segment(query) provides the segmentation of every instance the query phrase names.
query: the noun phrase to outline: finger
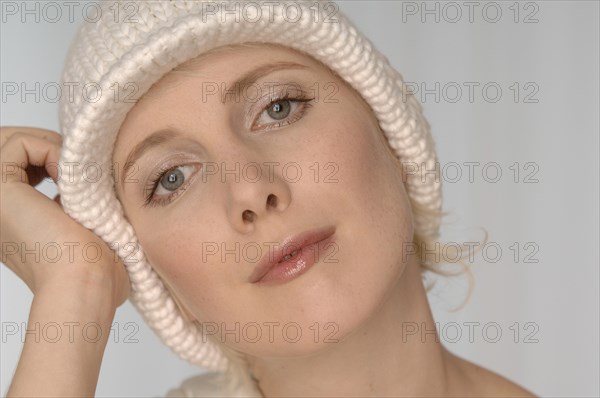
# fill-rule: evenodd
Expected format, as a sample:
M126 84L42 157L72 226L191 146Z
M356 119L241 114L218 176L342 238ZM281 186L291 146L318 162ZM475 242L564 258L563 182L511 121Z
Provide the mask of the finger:
M26 170L27 175L28 179L30 185L36 186L46 178L50 176L49 175L44 166L35 166L29 165Z
M45 129L29 127L0 127L0 148L2 148L7 140L16 133L28 134L42 139L57 143L62 143L62 136L54 131Z
M53 199L53 201L57 203L62 209L62 204L60 198L60 194L57 194Z
M59 177L58 172L58 162L60 155L60 145L52 139L47 140L38 136L31 135L21 132L15 132L9 136L0 150L0 156L2 159L2 182L23 182L32 184L37 181L30 181L30 176L27 171L30 165L42 167L48 175L56 181ZM34 175L31 168L29 174Z

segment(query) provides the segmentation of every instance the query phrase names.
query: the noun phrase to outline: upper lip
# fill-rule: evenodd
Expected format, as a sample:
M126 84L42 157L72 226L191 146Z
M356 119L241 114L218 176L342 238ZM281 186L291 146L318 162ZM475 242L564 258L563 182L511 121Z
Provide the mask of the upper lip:
M303 248L309 245L325 240L335 233L335 227L330 226L306 231L296 235L290 236L274 247L270 246L266 254L264 254L252 273L249 278L249 283L255 283L260 280L287 255L295 251Z

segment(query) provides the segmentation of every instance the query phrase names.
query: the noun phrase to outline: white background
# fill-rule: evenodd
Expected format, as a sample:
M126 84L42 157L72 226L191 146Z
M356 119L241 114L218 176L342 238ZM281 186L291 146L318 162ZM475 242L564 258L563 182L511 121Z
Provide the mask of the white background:
M481 227L489 232L489 240L503 251L497 262L491 262L496 252L490 248L487 259L477 254L472 266L476 284L470 301L460 312L447 311L464 297L463 281L442 281L430 295L435 318L440 322L444 344L459 355L491 369L544 396L599 396L599 265L598 248L599 48L598 1L552 1L524 2L500 1L483 11L486 3L477 2L471 23L465 2L456 3L381 1L343 1L339 5L403 75L406 81L434 90L439 81L438 101L433 92L422 98L425 113L431 124L442 166L446 165L444 187L445 209L450 212L443 229L446 241L463 241L481 237ZM114 341L108 344L97 390L97 396L161 396L185 378L200 372L171 353L146 326L128 302L116 311ZM66 52L82 16L76 12L76 22L70 23L66 14L57 23L37 22L30 15L24 24L20 16L3 15L1 32L1 81L35 86L58 81ZM22 349L22 337L5 333L11 326L26 322L32 295L24 283L3 265L1 269L1 320L2 324L1 391L5 395ZM0 125L26 125L58 130L57 103L28 95L23 102L19 95L2 98ZM471 183L465 162L479 162ZM478 322L471 343L465 322ZM466 82L478 83L471 103ZM43 191L54 196L56 188L44 182ZM424 13L424 8L439 9L439 16ZM498 167L503 174L497 183L485 181L495 178ZM462 97L456 101L456 86L462 87ZM498 342L492 342L498 329L503 333ZM498 22L493 23L498 8L503 12ZM502 88L502 94L495 103L496 87ZM457 176L456 164L461 165L462 176ZM515 183L515 161L520 172ZM463 16L456 16L457 4ZM456 336L458 324L463 336ZM127 342L127 336L139 342Z

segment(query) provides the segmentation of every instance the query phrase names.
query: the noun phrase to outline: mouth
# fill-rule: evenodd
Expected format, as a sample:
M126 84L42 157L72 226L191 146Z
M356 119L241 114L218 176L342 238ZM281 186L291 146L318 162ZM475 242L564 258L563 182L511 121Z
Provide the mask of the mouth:
M280 244L265 254L248 279L250 283L263 284L277 284L286 282L294 279L304 273L325 254L328 248L333 243L335 231L335 227L329 226L327 227L306 231L300 234L288 237Z

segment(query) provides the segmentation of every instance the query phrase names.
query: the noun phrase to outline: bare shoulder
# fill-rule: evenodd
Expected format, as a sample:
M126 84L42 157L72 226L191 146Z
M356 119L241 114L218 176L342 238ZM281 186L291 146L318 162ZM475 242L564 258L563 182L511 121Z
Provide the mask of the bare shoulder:
M450 354L452 361L455 365L454 369L457 374L457 378L462 381L457 389L462 391L457 395L468 396L493 397L536 397L533 393L502 376L490 370L484 368L469 361Z

